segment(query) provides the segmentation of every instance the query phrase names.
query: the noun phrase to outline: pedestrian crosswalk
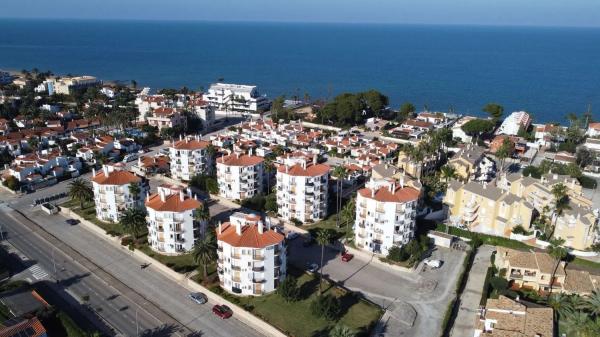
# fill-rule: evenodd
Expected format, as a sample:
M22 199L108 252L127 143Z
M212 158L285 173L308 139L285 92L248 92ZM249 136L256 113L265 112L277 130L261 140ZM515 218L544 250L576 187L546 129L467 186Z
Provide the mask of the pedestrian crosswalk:
M37 280L41 280L47 278L48 276L47 272L42 268L38 265L34 265L27 269L31 272L31 273L33 277Z

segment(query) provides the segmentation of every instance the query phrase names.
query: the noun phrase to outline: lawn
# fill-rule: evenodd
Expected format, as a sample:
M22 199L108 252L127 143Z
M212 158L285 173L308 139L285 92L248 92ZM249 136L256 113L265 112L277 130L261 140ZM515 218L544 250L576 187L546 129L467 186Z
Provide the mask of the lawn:
M298 285L301 290L301 300L294 302L287 303L279 294L271 294L259 297L236 297L223 292L220 287L214 285L211 289L256 315L279 329L288 335L298 337L327 336L329 331L337 324L348 326L357 332L359 336L368 336L370 331L382 315L382 310L377 306L359 298L356 293L350 292L324 281L323 286L326 294L331 294L341 299L342 307L342 315L336 322L329 321L322 317L316 317L311 313L310 304L318 295L318 279L301 271L288 267L290 273L298 278Z
M577 266L584 267L584 269L589 269L596 270L596 271L600 270L600 263L591 261L584 259L576 257L572 259L574 260L567 262L570 264L576 265Z
M75 213L105 230L107 234L114 236L120 236L124 234L121 226L117 223L110 223L101 221L96 218L96 214L94 204L93 202L88 202L84 203L82 210L80 207L79 202L70 200L60 205L67 208L68 208Z
M188 253L180 255L163 255L155 252L149 247L147 243L141 244L136 244L136 248L145 254L155 259L161 263L172 269L177 272L182 273L186 273L194 271L198 266L194 263L192 254ZM200 266L199 271L203 270ZM210 273L210 266L209 271Z
M483 234L460 229L452 226L450 226L448 232L449 234L465 238L472 239L476 237L482 240L483 244L486 244L494 246L500 246L520 250L529 250L535 248L519 241L497 236ZM440 232L446 233L447 229L447 226L443 224L437 224L436 230Z
M308 231L312 234L316 231L320 229L330 229L336 233L336 239L339 239L343 237L353 239L354 235L352 229L353 223L345 224L340 218L341 227L339 228L337 227L336 214L333 214L323 220L312 224L304 224L300 227Z

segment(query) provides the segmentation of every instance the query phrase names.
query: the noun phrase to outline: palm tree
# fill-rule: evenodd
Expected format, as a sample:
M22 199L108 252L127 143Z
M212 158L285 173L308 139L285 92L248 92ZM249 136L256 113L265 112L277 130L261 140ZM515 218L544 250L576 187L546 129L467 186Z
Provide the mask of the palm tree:
M264 169L266 174L267 186L267 194L271 193L270 184L271 177L272 173L275 169L273 161L273 158L270 156L266 156L264 162Z
M592 335L588 333L591 326L589 325L590 317L587 313L577 310L570 310L565 313L563 320L565 331L569 336L592 337L598 335Z
M457 178L456 177L456 171L454 167L447 165L446 165L442 167L440 172L441 174L442 180L443 178L446 183L451 179Z
M563 183L559 183L551 187L551 192L554 198L554 211L553 226L556 226L556 223L565 210L570 209L568 196L567 193L568 189Z
M553 270L552 275L550 281L550 289L548 299L551 294L555 280L556 273L561 261L565 259L568 255L567 249L562 246L564 244L565 240L561 238L557 239L551 239L550 244L547 249L548 249L548 254L556 260L556 264Z
M69 184L68 193L71 199L71 200L78 201L80 205L80 209L83 209L84 202L88 202L93 200L94 194L92 187L89 182L81 178L77 178Z
M202 203L202 205L195 210L194 215L194 220L198 222L199 223L206 222L208 223L211 219L210 211L209 208L206 203Z
M556 323L559 317L563 317L569 310L572 310L571 302L568 296L561 293L557 293L559 294L554 294L548 298L547 302L549 307L553 308L554 320Z
M344 207L341 211L341 213L342 221L346 223L346 231L348 228L349 223L353 221L355 217L356 207L356 199L352 198Z
M124 232L130 235L134 238L140 237L139 236L147 225L146 218L146 213L144 210L137 208L127 208L121 215L119 221L121 227L123 228Z
M131 182L128 186L128 190L130 194L131 194L134 200L137 201L141 191L140 185L135 182Z
M356 332L350 328L346 326L342 325L337 325L330 331L329 336L332 337L354 337L356 336Z
M321 246L321 262L319 270L320 277L319 282L319 294L321 294L322 293L321 288L323 267L324 253L324 249L327 244L329 244L332 238L332 235L330 231L326 229L322 229L317 232L316 239L317 243Z
M193 248L192 255L195 263L203 266L203 274L205 280L208 276L207 267L211 263L217 258L217 248L218 248L215 236L212 231L208 231L203 237L196 242Z
M337 188L336 205L337 214L336 212L336 225L339 229L340 225L340 210L342 201L343 189L343 181L346 175L347 171L345 167L341 166L337 166L333 171L332 175L337 178L336 184Z
M585 302L584 308L593 315L597 317L600 317L600 291L597 291L597 290L592 292L589 296L585 298Z

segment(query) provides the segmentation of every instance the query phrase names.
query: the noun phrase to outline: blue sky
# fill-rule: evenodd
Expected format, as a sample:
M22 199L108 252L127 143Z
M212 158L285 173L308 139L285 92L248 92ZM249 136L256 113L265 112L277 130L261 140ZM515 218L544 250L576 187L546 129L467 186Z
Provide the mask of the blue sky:
M418 23L433 24L469 24L559 26L600 26L600 0L343 0L160 0L0 0L0 17L41 18L120 19L242 21L336 22Z

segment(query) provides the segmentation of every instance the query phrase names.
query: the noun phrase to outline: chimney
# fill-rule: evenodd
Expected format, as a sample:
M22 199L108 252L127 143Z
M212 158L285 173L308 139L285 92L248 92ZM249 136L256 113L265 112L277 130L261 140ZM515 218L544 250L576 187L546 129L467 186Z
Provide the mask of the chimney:
M312 160L313 164L314 164L316 165L318 161L318 157L317 154L313 154L313 162Z
M108 176L109 174L108 166L107 165L103 165L103 169L102 167L105 176Z
M146 197L146 201L149 201L150 197L150 194L148 190L147 192L146 195L147 193Z
M249 155L252 156L253 156L253 147L250 147L249 150Z
M182 141L183 139L181 133L179 136L179 140Z
M164 189L160 189L159 192L160 200L163 202L165 202L166 198L165 194Z
M95 177L96 176L96 172L95 168L92 168L92 177Z
M183 190L180 190L179 193L180 201L182 201L183 202L185 198L185 196Z
M400 180L400 184L401 188L404 188L404 177L401 177Z
M236 225L236 234L239 236L243 235L242 234L242 224L240 222L236 222L235 227Z
M375 194L375 190L373 187L371 190L371 198L374 198Z
M390 185L390 192L393 193L394 193L395 189L395 182L392 182Z
M262 221L258 221L257 223L258 231L259 234L263 234L264 232L264 228L263 223Z
M218 233L219 235L222 234L222 223L220 220L218 223Z
M289 173L289 167L286 163L285 165L285 172L288 173Z

